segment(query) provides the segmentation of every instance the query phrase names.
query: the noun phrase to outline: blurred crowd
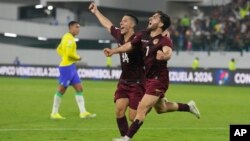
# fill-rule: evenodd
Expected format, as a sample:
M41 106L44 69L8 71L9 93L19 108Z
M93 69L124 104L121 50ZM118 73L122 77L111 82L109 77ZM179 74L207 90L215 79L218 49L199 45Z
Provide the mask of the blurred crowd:
M173 40L176 50L179 51L189 50L196 51L250 51L250 0L232 0L232 2L226 5L222 6L214 7L210 9L208 8L199 8L195 10L191 15L185 15L184 17L177 19L170 29L171 36Z

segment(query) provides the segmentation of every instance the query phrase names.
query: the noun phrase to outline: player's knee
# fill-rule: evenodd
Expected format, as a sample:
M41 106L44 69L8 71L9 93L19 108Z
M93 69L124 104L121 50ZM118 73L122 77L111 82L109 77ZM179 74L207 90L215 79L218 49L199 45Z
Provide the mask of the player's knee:
M61 87L58 88L58 92L59 92L63 95L65 92L67 88L61 86Z
M129 115L129 119L132 123L133 122L136 116L136 113L130 113Z
M161 114L165 112L161 107L155 107L155 110L157 114Z
M135 118L135 116L131 117L133 116L130 116L129 119L132 123L133 122Z
M120 118L121 117L125 116L125 109L121 108L117 108L119 109L116 109L116 116Z
M83 90L83 88L81 84L74 84L73 86L76 92L82 92Z
M165 113L161 110L156 110L157 115L158 114L160 114Z
M117 118L121 118L125 116L125 113L123 112L116 112L116 116Z
M83 92L83 89L81 88L76 88L75 91L78 92Z

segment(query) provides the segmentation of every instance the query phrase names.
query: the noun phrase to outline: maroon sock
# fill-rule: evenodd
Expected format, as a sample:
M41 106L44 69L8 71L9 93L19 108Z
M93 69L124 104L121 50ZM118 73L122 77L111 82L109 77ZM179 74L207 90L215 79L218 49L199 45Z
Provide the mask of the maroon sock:
M128 122L126 116L125 116L121 118L117 118L117 123L121 136L125 136L126 132L127 134L128 128Z
M179 106L178 111L190 111L190 109L188 105L187 104L179 103L178 104L178 108Z
M140 122L137 118L131 125L129 129L128 130L127 134L126 135L130 138L132 138L136 132L137 132L143 123L144 122Z

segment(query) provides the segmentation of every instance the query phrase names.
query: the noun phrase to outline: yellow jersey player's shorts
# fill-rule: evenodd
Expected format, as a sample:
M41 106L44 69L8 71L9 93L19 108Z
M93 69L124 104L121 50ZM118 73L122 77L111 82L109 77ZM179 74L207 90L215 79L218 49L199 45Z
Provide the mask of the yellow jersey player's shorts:
M69 66L59 66L59 70L60 74L59 79L59 84L65 87L69 87L67 86L77 84L81 83L80 77L79 76L77 72L76 66L77 65L73 64Z

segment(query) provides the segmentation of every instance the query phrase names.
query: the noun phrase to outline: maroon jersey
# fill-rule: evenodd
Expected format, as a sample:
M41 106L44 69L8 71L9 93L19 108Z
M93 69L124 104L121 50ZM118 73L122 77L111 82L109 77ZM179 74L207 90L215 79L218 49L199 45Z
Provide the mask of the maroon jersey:
M132 82L136 82L141 79L144 75L143 67L142 54L139 48L134 48L132 51L123 53L120 53L120 59L122 72L120 78L120 79ZM119 46L125 44L124 39L124 35L122 35L120 29L116 27L112 26L111 29L111 34L116 40ZM132 40L134 37L135 35L136 34L132 35L128 41L128 42Z
M171 49L173 46L172 41L170 38L166 37L164 37L160 34L154 37L150 37L150 32L146 31L142 31L142 32L137 33L133 40L131 42L132 46L137 47L141 47L141 50L143 54L143 59L145 66L145 74L146 78L155 78L168 77L168 74L167 61L162 61L156 60L156 55L158 50L163 50L161 49L165 46L169 46Z

